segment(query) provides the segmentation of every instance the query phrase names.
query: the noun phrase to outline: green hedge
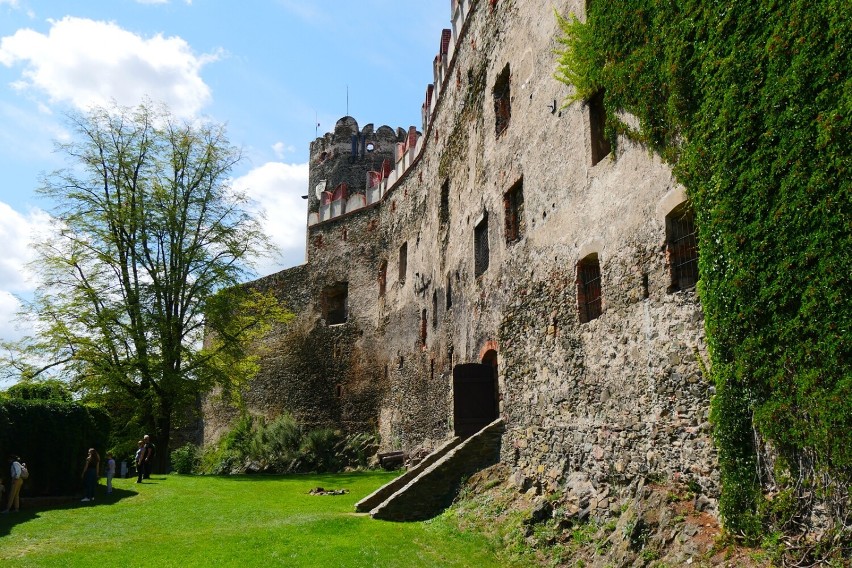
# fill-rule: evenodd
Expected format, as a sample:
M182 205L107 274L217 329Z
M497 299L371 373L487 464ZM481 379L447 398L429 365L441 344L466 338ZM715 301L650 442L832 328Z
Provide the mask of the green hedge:
M82 487L81 475L88 448L95 447L104 459L110 424L109 417L103 410L87 407L76 403L45 400L8 399L0 401L0 457L2 464L0 472L8 488L9 470L7 458L10 453L19 454L28 467L31 476L23 485L22 496L70 495L79 492Z
M717 390L713 408L723 487L720 508L728 530L754 536L760 500L753 427L778 450L791 478L803 480L802 491L816 485L825 499L843 499L843 488L852 484L852 240L852 22L847 1L709 2L702 0L630 0L612 2L590 1L585 25L569 18L562 21L564 32L556 77L575 86L578 100L604 89L610 139L620 132L641 141L672 163L696 210L699 228L699 285ZM638 117L642 132L630 132L616 116L621 109Z

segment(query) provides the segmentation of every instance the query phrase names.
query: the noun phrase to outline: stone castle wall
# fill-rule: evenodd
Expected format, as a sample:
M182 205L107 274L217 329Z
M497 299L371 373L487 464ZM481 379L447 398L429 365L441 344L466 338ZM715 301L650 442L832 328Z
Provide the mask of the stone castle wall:
M667 166L643 148L623 138L609 156L594 164L590 106L579 102L560 108L570 90L552 78L559 30L550 3L452 1L452 29L443 34L435 64L436 84L427 89L422 130L360 127L351 117L342 118L334 132L312 143L306 264L260 280L255 285L274 289L298 316L296 322L268 339L278 350L265 358L250 395L251 411L271 416L287 408L310 422L336 425L347 430L378 429L385 449L431 448L453 432L452 369L459 363L480 362L489 351L496 352L500 415L507 421L501 456L514 469L518 485L555 489L569 479L583 478L605 494L609 486L627 487L640 476L659 475L689 478L713 494L719 489L707 416L710 386L701 375L700 359L706 359L701 306L693 289L671 292L671 269L666 251L666 215L686 199ZM601 267L602 315L583 324L578 314L577 264L595 253ZM323 195L313 190L323 179L327 188L346 182L351 193L369 195L360 206L323 214ZM324 314L328 288L346 282L347 321L330 325ZM582 12L582 2L561 0L554 5L561 14ZM487 236L488 267L477 266L475 247ZM367 171L381 171L384 160L392 160L392 171L373 186ZM211 433L228 418L210 406L207 413ZM307 338L300 351L286 347L295 330ZM354 134L359 145L374 141L372 151L352 151ZM506 198L523 194L520 209Z

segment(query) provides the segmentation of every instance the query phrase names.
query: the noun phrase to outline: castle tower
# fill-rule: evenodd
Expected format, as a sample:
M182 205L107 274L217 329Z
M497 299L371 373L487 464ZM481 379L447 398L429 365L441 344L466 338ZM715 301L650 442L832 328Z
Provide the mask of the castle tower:
M388 126L382 126L377 129L371 123L360 129L355 118L347 116L337 121L334 131L316 139L310 146L308 213L308 226L363 208L377 202L381 199L383 182L393 170L401 147L406 146L413 134L415 144L417 134L413 127L407 132L400 128L395 130Z

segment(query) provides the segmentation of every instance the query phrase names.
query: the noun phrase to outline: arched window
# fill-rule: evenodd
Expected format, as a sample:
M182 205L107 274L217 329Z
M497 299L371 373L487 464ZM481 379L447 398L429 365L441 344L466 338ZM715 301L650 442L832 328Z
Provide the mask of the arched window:
M586 323L599 317L602 312L601 276L599 260L596 252L581 259L577 265L577 296L579 317L580 323Z

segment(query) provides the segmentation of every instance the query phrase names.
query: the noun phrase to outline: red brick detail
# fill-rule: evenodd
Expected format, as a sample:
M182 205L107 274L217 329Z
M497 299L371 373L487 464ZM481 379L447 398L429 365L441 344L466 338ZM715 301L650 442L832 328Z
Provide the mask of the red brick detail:
M348 195L348 187L345 182L338 185L334 192L332 197L332 201L336 201L346 199Z
M450 29L443 29L441 36L441 41L439 54L442 56L447 55L448 51L452 33Z
M494 340L490 340L485 342L480 350L478 360L482 361L488 351L492 351L499 352L498 343Z

